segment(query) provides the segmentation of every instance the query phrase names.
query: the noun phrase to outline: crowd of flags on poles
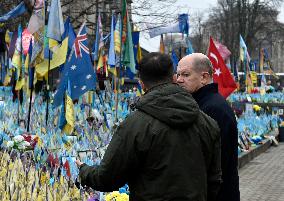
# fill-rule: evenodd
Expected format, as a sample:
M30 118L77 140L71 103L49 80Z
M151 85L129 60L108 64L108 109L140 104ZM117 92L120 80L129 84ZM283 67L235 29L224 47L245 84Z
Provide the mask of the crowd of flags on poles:
M71 133L74 120L72 118L72 100L78 99L82 95L87 92L96 88L96 72L104 72L108 77L110 72L115 78L119 76L119 69L125 68L128 77L134 78L137 64L142 58L141 49L139 43L139 32L132 32L126 1L122 0L122 12L117 15L112 14L110 33L104 36L103 30L103 26L100 13L98 13L95 42L91 50L89 50L87 32L85 23L82 24L76 36L69 18L64 22L61 7L60 0L52 0L50 6L47 25L45 24L46 6L44 0L35 0L32 14L28 26L25 28L19 25L18 30L12 33L7 30L5 38L7 49L7 55L11 60L10 65L6 65L5 69L6 73L4 81L4 85L8 85L12 81L12 76L16 84L15 90L25 90L28 94L37 80L43 79L48 80L48 71L53 69L59 67L61 72L61 78L55 94L53 105L55 107L62 106L64 116L62 125L70 124L68 129ZM223 45L210 38L208 52L208 56L212 63L214 68L213 80L219 84L219 92L225 97L229 96L237 88L238 76L237 67L234 71L235 79L226 65L225 61L231 54L229 50ZM179 33L186 34L186 41L187 45L186 54L190 54L194 52L188 36L189 25L188 20L188 14L181 14L178 18L178 22L171 25L149 29L150 38L161 34L160 49L160 53L165 53L165 48L163 37L163 33ZM250 70L251 61L246 44L240 35L240 60L245 69L246 85L249 92L253 87L253 79ZM24 1L6 14L0 17L0 22L4 22L15 17L19 16L27 11ZM173 62L174 68L176 71L179 59L174 49L172 47L169 53ZM260 67L262 70L264 61L267 56L265 49L261 49L261 54ZM105 43L109 43L109 48L107 52Z
M61 8L60 0L52 0L49 8L48 23L45 24L46 9L44 0L36 0L34 3L34 8L27 28L24 28L19 24L17 32L10 33L7 29L5 42L10 53L11 62L10 65L6 65L6 72L4 84L7 85L12 81L12 76L15 79L16 85L15 89L29 92L33 85L40 79L48 80L48 71L58 67L61 69L61 75L60 82L55 93L53 105L55 107L62 105L62 110L65 115L65 123L72 126L74 120L71 119L72 107L72 100L78 99L82 95L88 91L96 89L96 72L112 73L114 77L117 76L120 68L125 68L128 76L132 79L136 73L136 65L142 56L139 44L139 32L132 32L126 1L122 0L122 12L116 16L112 14L111 29L111 33L105 37L103 30L100 12L98 15L96 34L96 40L91 51L89 50L87 32L85 23L82 24L76 36L69 18L64 22ZM26 5L22 1L18 6L0 18L0 23L21 15L27 11ZM107 53L106 49L106 44L108 39L109 41L109 49Z

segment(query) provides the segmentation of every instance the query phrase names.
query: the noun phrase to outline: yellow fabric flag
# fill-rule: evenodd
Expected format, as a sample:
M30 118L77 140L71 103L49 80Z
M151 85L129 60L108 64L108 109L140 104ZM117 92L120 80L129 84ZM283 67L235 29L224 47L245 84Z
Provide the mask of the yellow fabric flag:
M15 88L15 90L21 90L23 87L25 83L25 79L24 78L20 78L22 79L17 80Z
M3 84L5 85L3 86L7 86L11 81L11 77L8 72L5 77L4 82Z
M49 38L49 48L53 51L55 47L56 50L57 46L59 46L59 45L58 41L57 41L53 39Z
M165 48L163 39L163 35L161 33L160 44L160 53L164 54L165 52Z
M114 38L115 52L118 54L120 54L121 42L121 18L119 13L118 18L115 28L114 33Z
M71 134L73 132L75 120L74 117L74 107L73 102L70 96L66 93L65 106L65 116L67 123L64 127L64 132L68 134Z
M260 53L260 61L259 65L260 69L260 73L263 73L264 61L264 50L265 49L261 48Z
M249 72L251 73L251 79L253 84L257 84L257 73L254 71Z
M27 70L28 70L30 58L29 52L26 57L24 65L26 71Z
M43 147L43 142L42 141L38 136L37 134L36 136L38 139L37 146L39 147Z
M92 104L93 102L93 91L88 91L87 96L88 94L87 102L88 100L88 104Z
M243 63L244 59L244 51L242 47L240 47L240 61L242 61Z
M99 55L99 59L97 65L97 70L98 70L104 66L103 59L103 57L101 51L100 51Z
M14 66L17 70L17 74L15 75L17 75L16 79L18 80L21 72L22 63L20 45L21 47L21 42L18 41L21 39L17 39L16 47L15 50L14 54L12 58L12 66Z
M113 68L108 65L108 72L112 73L114 76L118 76L117 75L116 67L113 67Z
M61 46L57 49L56 50L53 54L53 56L51 60L50 61L50 70L51 70L65 63L66 62L66 58L68 47L68 38L65 38L63 41ZM48 59L45 59L43 62L37 65L36 66L36 72L43 76L47 73L48 69Z
M125 79L122 77L120 81L121 86L125 85L124 84Z
M141 44L138 44L137 57L137 61L139 64L142 59L142 51L140 45Z
M247 72L246 76L246 80L247 92L250 93L251 93L251 92L254 87L252 81L250 72Z
M112 67L109 65L107 65L107 71L114 75L115 76L117 76L117 72L116 67ZM108 63L107 60L108 62L108 57L106 57L106 63Z
M9 35L9 31L7 28L5 35L5 41L8 45L9 43L10 45L11 39Z

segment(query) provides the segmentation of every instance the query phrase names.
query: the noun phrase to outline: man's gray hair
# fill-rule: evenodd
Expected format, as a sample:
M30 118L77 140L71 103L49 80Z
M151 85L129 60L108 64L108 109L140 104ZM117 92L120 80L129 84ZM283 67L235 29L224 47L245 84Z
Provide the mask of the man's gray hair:
M211 77L213 74L213 67L211 62L208 57L204 57L206 56L199 58L195 58L194 61L193 65L194 65L193 67L195 71L202 72L208 72Z

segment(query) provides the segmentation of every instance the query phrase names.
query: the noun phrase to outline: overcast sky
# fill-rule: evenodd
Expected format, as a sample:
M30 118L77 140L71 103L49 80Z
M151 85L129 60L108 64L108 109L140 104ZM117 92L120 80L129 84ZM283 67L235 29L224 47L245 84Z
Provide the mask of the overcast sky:
M205 10L211 7L211 6L215 6L217 4L217 0L178 0L177 3L177 5L182 5L182 6L186 5L185 7L187 6L193 11L205 9ZM280 13L278 17L278 20L283 23L284 23L284 4L282 3L281 7L279 9ZM184 12L186 12L186 10L184 7Z
M179 9L179 13L190 13L188 14L199 12L208 12L209 8L216 6L217 2L217 0L177 0L176 5ZM141 46L142 47L149 51L158 51L159 47L159 43L160 37L158 36L154 38L150 39L147 33L142 33L140 38L140 42ZM278 20L283 23L284 23L284 4L282 4L282 5L279 9L280 13L278 17Z

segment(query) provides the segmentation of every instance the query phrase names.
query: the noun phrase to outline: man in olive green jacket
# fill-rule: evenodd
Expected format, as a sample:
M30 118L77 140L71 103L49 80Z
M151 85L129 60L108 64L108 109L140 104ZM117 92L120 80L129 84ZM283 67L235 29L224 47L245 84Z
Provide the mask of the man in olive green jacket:
M170 58L166 55L158 53L151 53L140 62L139 67L139 72L142 85L146 92L136 104L136 111L129 115L121 124L115 132L102 161L99 167L91 167L78 161L76 162L80 167L80 176L82 185L89 186L96 190L108 192L116 190L127 182L130 189L130 201L200 201L215 200L221 181L220 146L220 140L219 129L216 122L199 110L199 107L190 94L176 84L172 84L173 66Z

